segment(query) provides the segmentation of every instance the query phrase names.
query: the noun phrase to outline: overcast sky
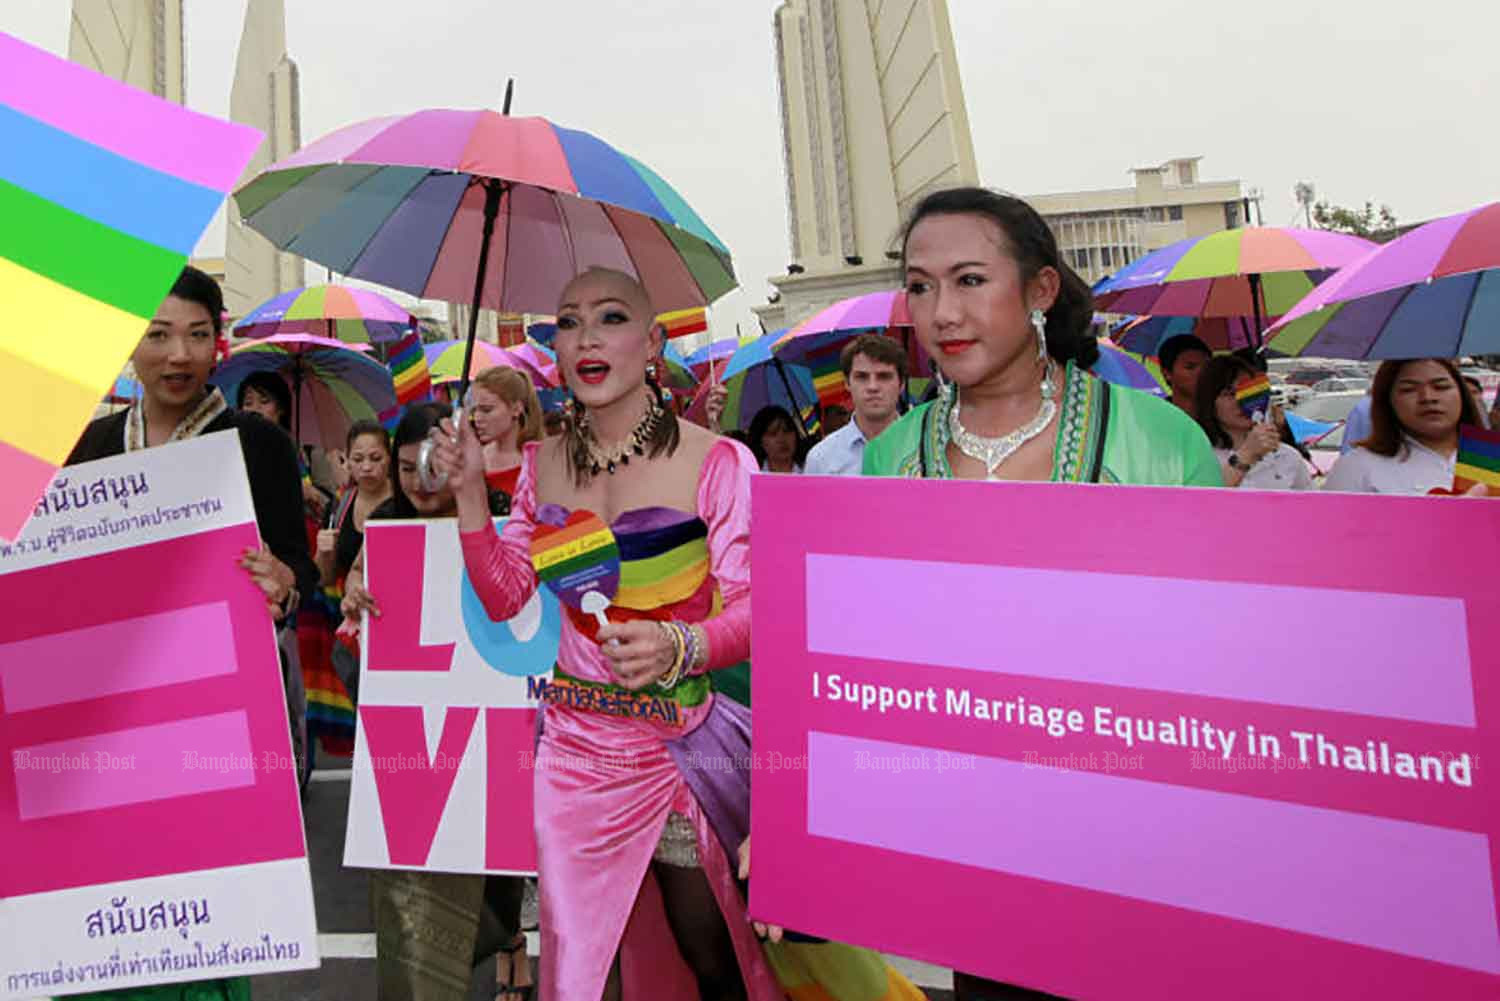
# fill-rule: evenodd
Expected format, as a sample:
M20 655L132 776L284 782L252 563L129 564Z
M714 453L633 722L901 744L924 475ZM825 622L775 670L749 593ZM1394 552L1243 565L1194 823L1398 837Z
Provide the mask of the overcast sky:
M1462 0L1372 5L1366 0L1130 0L948 0L982 181L1022 194L1127 185L1129 167L1200 154L1203 179L1239 179L1263 191L1266 224L1288 225L1296 213L1292 184L1307 179L1336 203L1386 202L1402 221L1431 218L1500 198L1500 63L1492 47L1500 32L1500 4ZM714 327L726 333L767 295L766 276L783 271L788 257L772 25L775 0L546 0L430 0L390 3L361 0L288 0L288 49L301 68L303 140L310 141L353 120L428 107L499 106L507 76L517 80L514 114L537 114L596 134L653 166L679 190L732 250L743 289L721 301ZM188 99L196 109L225 116L245 0L187 0ZM65 55L69 0L3 0L0 28ZM222 227L215 227L202 251L221 253Z

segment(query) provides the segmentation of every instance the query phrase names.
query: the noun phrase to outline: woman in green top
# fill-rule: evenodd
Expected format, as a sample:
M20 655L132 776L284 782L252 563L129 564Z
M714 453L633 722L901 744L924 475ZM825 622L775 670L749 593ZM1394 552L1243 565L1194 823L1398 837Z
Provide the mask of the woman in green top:
M1086 371L1100 351L1090 331L1092 308L1089 287L1060 260L1053 235L1039 215L1022 200L981 189L961 188L931 193L918 204L904 233L903 258L908 299L917 338L939 367L942 388L937 399L912 410L865 447L865 475L1223 487L1219 464L1202 429L1177 407L1141 392L1105 383ZM954 988L957 1001L1047 996L955 971Z
M1103 382L1086 371L1098 357L1099 346L1090 331L1092 306L1089 287L1060 259L1053 234L1035 210L1019 199L976 187L936 191L919 202L905 230L903 257L908 300L917 338L939 367L939 398L912 410L865 448L865 475L1223 487L1218 463L1201 428L1178 409L1147 394Z

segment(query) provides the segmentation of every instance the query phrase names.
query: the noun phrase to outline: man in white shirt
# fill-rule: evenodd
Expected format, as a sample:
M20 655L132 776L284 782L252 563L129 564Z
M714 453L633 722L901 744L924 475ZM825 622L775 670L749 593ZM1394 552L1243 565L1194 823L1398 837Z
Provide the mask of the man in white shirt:
M815 446L805 460L804 473L808 475L859 475L862 469L865 444L879 435L897 419L899 398L906 374L906 352L898 341L882 335L863 334L848 343L841 354L841 367L852 397L854 418Z

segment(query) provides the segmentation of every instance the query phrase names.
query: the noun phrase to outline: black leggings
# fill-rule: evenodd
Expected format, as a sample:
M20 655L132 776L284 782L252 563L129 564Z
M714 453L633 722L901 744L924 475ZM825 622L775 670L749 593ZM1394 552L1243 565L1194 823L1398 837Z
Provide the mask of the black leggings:
M662 893L667 919L678 948L697 981L700 1001L743 1001L747 996L728 928L706 876L701 868L683 868L653 861L652 866ZM622 986L618 955L609 974L602 1001L621 1001Z

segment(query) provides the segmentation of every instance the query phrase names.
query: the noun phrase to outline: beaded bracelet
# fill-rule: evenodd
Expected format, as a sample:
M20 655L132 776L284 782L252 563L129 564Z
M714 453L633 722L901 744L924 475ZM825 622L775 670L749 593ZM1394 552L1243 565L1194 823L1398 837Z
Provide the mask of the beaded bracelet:
M694 673L701 670L706 669L710 653L706 631L701 624L694 623L688 626L687 630L694 640L695 654L686 669L688 673Z

